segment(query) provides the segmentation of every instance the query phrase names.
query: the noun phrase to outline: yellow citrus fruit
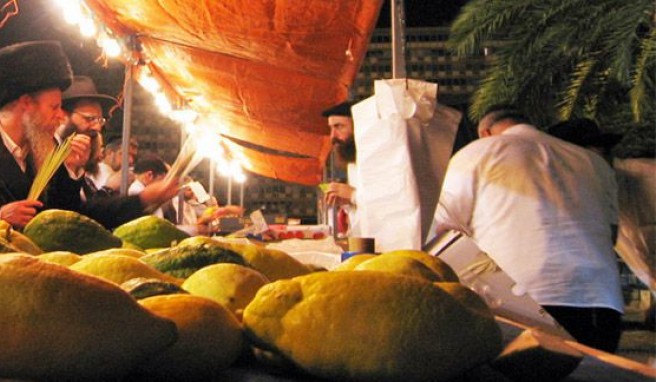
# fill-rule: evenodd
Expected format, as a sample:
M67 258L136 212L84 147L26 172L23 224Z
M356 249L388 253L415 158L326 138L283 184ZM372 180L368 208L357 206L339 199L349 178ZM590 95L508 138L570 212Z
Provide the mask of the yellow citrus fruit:
M451 293L435 284L416 277L401 276L385 272L363 271L346 271L342 272L321 272L271 283L261 288L254 300L244 309L243 324L248 336L256 346L266 349L273 349L306 371L319 377L336 380L400 381L427 381L448 380L470 369L493 359L501 349L501 332L489 310L480 310L480 304L472 304L468 299L478 297L463 286L453 286L468 297Z
M85 256L79 261L69 267L71 269L83 273L103 278L120 285L124 282L137 277L156 278L165 281L174 283L179 285L183 281L159 271L138 259L130 256L105 254L91 256Z
M379 256L387 257L388 256L400 256L412 258L421 262L433 270L436 274L440 276L440 281L447 282L459 282L459 279L455 271L445 262L438 257L434 256L422 251L416 250L396 250L383 253Z
M354 270L355 267L363 262L373 258L377 255L371 254L359 254L351 257L347 259L332 269L332 271L339 271Z
M82 259L82 256L68 251L54 251L35 256L40 260L50 263L62 265L67 267L73 264Z
M174 294L149 297L141 300L140 303L154 314L174 321L178 329L178 340L170 347L162 351L140 367L140 373L162 380L212 380L216 373L227 368L237 359L243 348L243 336L240 324L236 319L226 308L215 302L204 297L181 294Z
M116 285L97 278L74 272L63 266L40 261L35 257L20 255L2 255L0 259L0 323L0 342L0 376L11 379L58 380L103 380L122 376L152 355L175 341L177 333L174 323L150 313Z
M278 250L266 248L253 244L230 243L231 248L242 256L246 260L249 265L263 274L271 281L275 281L281 279L290 278L310 273L311 269L285 252Z
M420 261L409 257L399 256L388 256L378 255L355 266L352 270L359 271L365 270L389 272L402 275L422 278L426 280L434 282L441 281L441 278L430 268Z
M112 248L106 250L98 251L89 253L84 255L85 257L90 256L114 255L119 255L128 256L136 258L140 258L146 254L146 252L139 250L131 248Z
M205 297L214 300L227 308L232 312L236 314L248 305L260 288L269 282L267 278L255 269L231 263L220 263L204 267L194 273L183 282L182 288L192 294Z

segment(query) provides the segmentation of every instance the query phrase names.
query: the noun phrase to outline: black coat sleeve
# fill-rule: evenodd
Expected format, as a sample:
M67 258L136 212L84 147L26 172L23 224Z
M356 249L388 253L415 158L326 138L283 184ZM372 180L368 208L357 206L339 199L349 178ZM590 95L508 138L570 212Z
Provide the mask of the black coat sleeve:
M138 195L126 196L110 196L101 192L99 192L90 197L83 206L81 213L97 221L107 229L111 230L122 224L145 215L145 213Z
M72 179L69 175L67 170L63 164L56 172L50 182L45 192L44 202L46 209L52 209L53 208L81 212L82 201L81 200L80 192L83 180L81 179Z

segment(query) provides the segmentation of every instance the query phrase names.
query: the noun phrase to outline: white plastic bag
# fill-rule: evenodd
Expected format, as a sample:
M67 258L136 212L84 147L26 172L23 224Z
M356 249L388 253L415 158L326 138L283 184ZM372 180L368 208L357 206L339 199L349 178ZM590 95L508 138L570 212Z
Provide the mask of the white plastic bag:
M357 211L360 228L360 236L376 238L376 251L380 252L398 249L420 249L426 237L437 201L443 177L461 117L461 113L437 103L437 84L417 80L395 79L374 81L375 95L353 106L354 134L357 150Z

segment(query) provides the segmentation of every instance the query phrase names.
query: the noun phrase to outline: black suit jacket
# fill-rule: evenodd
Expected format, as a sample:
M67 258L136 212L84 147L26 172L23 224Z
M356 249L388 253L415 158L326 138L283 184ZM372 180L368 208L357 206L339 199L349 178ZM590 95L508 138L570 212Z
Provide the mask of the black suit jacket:
M35 173L30 155L27 159L27 169L24 173L14 158L4 144L0 144L0 206L12 202L26 199L30 188L34 180ZM44 193L40 198L44 205L44 209L54 208L79 211L81 206L81 201L79 192L80 188L80 180L75 180L70 178L66 169L62 166L54 175Z
M102 193L87 195L87 201L83 203L80 195L80 191L84 184L84 179L75 180L71 179L65 167L61 166L54 175L40 200L44 203L43 209L60 209L74 211L87 216L97 221L108 229L112 229L124 223L144 215L145 213L138 196L112 196ZM0 144L0 206L12 202L26 199L34 179L35 172L30 158L28 157L28 166L26 173L22 171L14 158L4 144Z

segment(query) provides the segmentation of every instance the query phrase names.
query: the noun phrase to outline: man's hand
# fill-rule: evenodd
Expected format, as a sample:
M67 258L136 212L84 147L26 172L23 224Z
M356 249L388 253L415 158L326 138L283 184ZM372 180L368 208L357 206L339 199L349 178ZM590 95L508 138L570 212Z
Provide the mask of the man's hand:
M142 205L146 208L156 207L176 196L180 187L179 180L178 178L173 178L169 180L160 180L154 181L144 188L144 189L139 195Z
M0 207L0 216L2 220L6 221L16 228L21 229L36 215L38 209L44 205L39 201L21 200L22 201L11 202Z
M356 189L344 183L332 182L328 186L325 195L325 200L326 204L330 206L337 205L341 206L342 205L351 204L351 199Z
M90 158L91 148L91 139L88 135L82 134L76 134L71 141L71 152L64 162L67 168L77 175Z

